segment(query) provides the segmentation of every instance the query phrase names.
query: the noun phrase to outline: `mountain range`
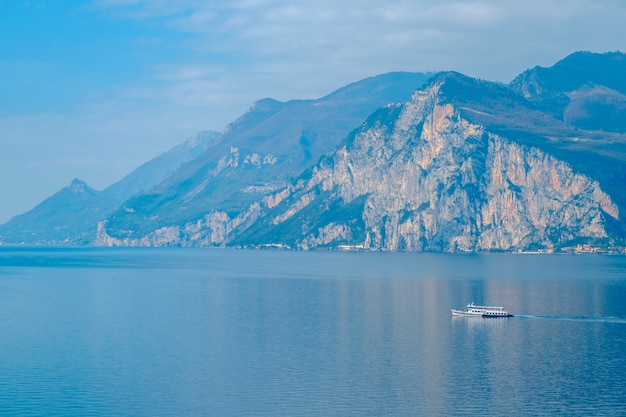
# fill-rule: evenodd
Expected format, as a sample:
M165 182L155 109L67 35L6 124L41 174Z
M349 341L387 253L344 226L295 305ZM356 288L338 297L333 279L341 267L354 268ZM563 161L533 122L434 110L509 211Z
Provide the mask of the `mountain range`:
M263 98L220 133L202 133L180 146L189 152L170 151L140 168L100 193L78 180L28 212L0 227L0 241L4 244L65 244L78 245L275 247L295 249L344 249L470 252L481 251L561 250L582 245L623 251L626 232L626 55L619 52L606 53L576 52L549 68L536 67L523 72L507 85L473 78L459 73L390 73L356 82L319 99L282 102Z
M101 191L97 191L79 179L74 179L70 184L29 211L12 219L0 227L0 242L4 244L35 245L93 245L98 222L108 215L127 199L160 183L171 175L184 163L194 159L219 137L219 132L199 132L181 144L142 165L114 184Z

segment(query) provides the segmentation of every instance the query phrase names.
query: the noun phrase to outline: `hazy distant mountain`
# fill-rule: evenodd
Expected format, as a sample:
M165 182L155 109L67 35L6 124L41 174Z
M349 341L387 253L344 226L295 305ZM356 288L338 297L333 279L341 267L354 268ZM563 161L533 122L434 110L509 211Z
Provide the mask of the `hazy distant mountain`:
M124 177L119 181L107 188L103 192L107 198L115 201L116 206L136 194L150 189L172 175L185 164L193 160L203 153L219 139L222 133L215 131L203 131L195 134L185 141L170 150L143 164Z
M624 244L626 201L626 138L615 124L608 130L590 114L586 130L581 127L582 119L567 117L571 91L594 86L588 100L593 100L599 86L619 92L620 86L608 80L621 73L623 54L602 55L582 53L572 55L546 71L537 68L518 77L510 86L475 79L453 72L437 75L405 102L380 108L359 128L348 135L335 149L292 180L287 181L301 163L284 163L279 170L272 169L279 159L308 160L305 150L311 148L306 135L278 158L269 147L260 152L247 147L252 139L264 144L276 137L263 130L236 145L222 137L222 146L230 146L229 152L216 152L221 157L211 164L193 162L194 170L181 171L152 193L131 199L123 205L133 220L120 211L101 224L98 243L104 245L147 245L281 247L304 249L349 247L378 250L468 251L558 248L584 243L616 248ZM253 118L267 123L284 111L284 104L265 100L254 110L231 126L233 132ZM287 122L273 126L266 124L270 131L287 131ZM558 78L562 84L545 75L559 72ZM551 100L564 95L569 101ZM619 111L619 103L608 109Z
M200 132L181 144L142 165L116 183L102 191L95 190L79 179L75 179L67 186L29 211L13 218L5 224L0 226L0 244L54 245L59 244L81 245L93 244L96 234L98 222L115 209L124 201L139 192L150 188L164 180L183 164L194 158L203 151L219 136L219 132Z
M221 135L216 132L200 133L185 143L143 165L115 184L100 192L77 180L27 213L17 216L0 227L0 244L94 244L98 222L113 213L111 225L128 222L134 224L133 229L149 229L167 221L190 221L211 207L235 210L247 207L248 202L275 189L316 161L323 153L332 151L348 132L360 125L372 111L391 102L405 101L432 74L396 72L369 78L346 86L320 99L314 100L295 100L284 103L267 98L254 103L248 112L229 125ZM142 214L158 209L159 214L146 219ZM194 190L181 201L177 197L190 189ZM120 208L121 204L136 194L136 196ZM148 190L161 183L153 192ZM210 177L210 187L204 188Z

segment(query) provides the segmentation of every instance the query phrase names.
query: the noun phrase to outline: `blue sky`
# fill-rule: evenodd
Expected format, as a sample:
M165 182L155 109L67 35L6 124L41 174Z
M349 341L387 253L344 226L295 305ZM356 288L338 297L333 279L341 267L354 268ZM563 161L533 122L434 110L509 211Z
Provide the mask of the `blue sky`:
M348 83L388 71L416 71L457 70L476 77L505 82L533 65L550 66L575 50L626 51L626 4L621 0L529 0L437 1L415 0L244 0L222 1L178 0L110 0L76 1L0 0L0 224L30 209L78 177L97 189L104 189L142 163L171 148L199 130L221 130L258 99L269 96L281 100L320 97Z

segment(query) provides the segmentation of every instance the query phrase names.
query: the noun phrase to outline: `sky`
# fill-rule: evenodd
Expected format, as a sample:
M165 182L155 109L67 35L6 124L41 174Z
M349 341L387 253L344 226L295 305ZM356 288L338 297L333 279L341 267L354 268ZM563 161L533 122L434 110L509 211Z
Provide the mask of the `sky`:
M246 111L254 101L268 96L280 100L319 98L353 81L392 71L428 71L453 70L492 81L508 82L521 72L536 65L550 66L576 50L602 52L626 49L626 3L622 0L340 0L0 0L0 224L29 210L79 177L99 191L114 183L135 168L202 130L220 130Z

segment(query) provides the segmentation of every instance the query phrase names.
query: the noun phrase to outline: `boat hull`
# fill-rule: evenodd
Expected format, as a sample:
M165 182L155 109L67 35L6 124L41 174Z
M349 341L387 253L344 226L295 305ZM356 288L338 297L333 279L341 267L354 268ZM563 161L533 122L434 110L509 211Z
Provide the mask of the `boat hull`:
M451 311L453 316L458 316L477 317L482 317L482 314L479 314L470 312L463 310L456 310L452 309Z
M507 310L502 307L488 306L477 306L472 303L468 303L465 309L451 309L452 315L455 316L476 317L491 318L502 318L511 317L514 316L507 311Z
M452 316L476 317L487 318L501 318L512 317L515 315L508 313L500 313L496 314L482 313L477 313L469 312L461 310L451 310L452 312Z

